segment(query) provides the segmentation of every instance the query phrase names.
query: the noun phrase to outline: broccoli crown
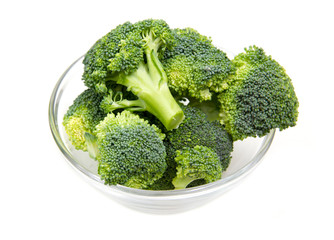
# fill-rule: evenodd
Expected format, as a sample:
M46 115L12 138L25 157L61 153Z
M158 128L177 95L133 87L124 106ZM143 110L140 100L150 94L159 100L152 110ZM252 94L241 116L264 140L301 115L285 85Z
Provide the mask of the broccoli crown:
M118 184L134 188L144 189L160 178L161 178L167 166L165 161L166 155L165 148L162 141L164 136L157 127L153 126L133 113L124 110L116 115L112 113L108 114L106 118L96 126L96 134L99 152L98 159L99 163L98 172L105 184L112 185Z
M176 154L175 160L177 164L177 173L175 177L172 182L176 189L183 189L187 187L190 183L196 180L203 179L205 183L209 183L220 179L222 174L222 169L218 155L210 148L203 146L196 146L192 148L185 147L177 151Z
M96 42L88 51L83 61L85 67L84 68L83 80L88 87L94 87L98 84L104 83L117 73L121 73L128 74L136 71L141 63L144 62L144 52L147 45L150 45L159 53L164 51L164 49L173 46L173 36L166 22L162 20L152 20L148 19L133 24L129 22L124 23L119 25ZM150 37L154 37L152 42L145 39Z
M168 154L171 154L173 158L176 151L181 149L184 147L194 147L197 145L205 146L211 148L217 153L222 165L223 171L228 167L231 157L231 153L233 150L233 142L231 137L221 124L217 121L208 121L206 116L200 109L193 107L187 106L183 106L182 108L185 114L185 118L178 128L171 131L166 132L166 138L165 142L168 142Z
M214 46L209 38L200 34L196 30L189 28L184 29L173 29L176 45L174 48L166 50L163 56L162 62L168 78L168 82L170 89L178 95L183 96L187 96L196 98L201 101L210 100L213 92L219 92L225 89L227 85L225 81L228 76L235 71L233 65L224 52Z
M90 89L86 89L75 99L73 103L69 108L63 118L63 125L71 143L78 150L87 151L87 147L85 139L85 133L87 132L93 134L95 127L106 115L100 107L99 107L102 100L102 97L95 92L94 90Z
M232 60L237 69L235 75L230 79L229 88L218 96L221 106L222 118L227 130L232 136L234 141L243 139L249 137L263 136L268 133L271 129L278 128L282 130L295 125L298 117L298 101L290 78L283 67L270 56L267 56L262 48L253 46L246 49Z
M177 127L184 117L183 113L170 92L167 81L167 77L159 58L165 50L173 47L175 42L174 37L167 23L162 20L156 20L148 19L132 24L128 22L118 26L95 43L87 53L83 61L84 65L83 81L89 88L94 88L101 93L108 95L104 105L104 109L110 112L119 109L126 109L130 111L148 111L157 117L164 125L168 129L172 129ZM111 81L126 87L127 91L131 91L139 99L119 99L109 96L109 87L115 85L110 83Z
M168 166L162 178L161 178L149 188L155 190L157 189L162 190L167 190L174 189L172 182L176 175L176 167L177 165L175 159L177 152L185 147L192 148L198 145L207 147L213 150L217 155L220 162L222 171L226 170L231 160L231 153L233 150L233 142L231 137L224 128L218 121L208 121L206 116L199 108L188 106L181 106L185 114L185 118L178 128L171 131L165 131L166 137L164 141L167 155L166 160ZM205 183L205 180L197 180L192 182L189 186L197 186Z

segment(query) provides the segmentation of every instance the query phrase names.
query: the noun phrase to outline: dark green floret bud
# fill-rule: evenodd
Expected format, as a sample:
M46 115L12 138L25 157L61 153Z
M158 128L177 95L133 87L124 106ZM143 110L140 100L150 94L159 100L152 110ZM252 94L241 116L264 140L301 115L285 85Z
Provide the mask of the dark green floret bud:
M99 150L98 159L99 163L98 172L105 184L110 185L116 185L118 184L134 188L145 189L156 181L161 178L167 167L166 160L166 153L162 140L164 136L158 128L128 111L124 111L115 115L111 112L96 128L95 134L97 138L98 152Z
M218 97L221 104L221 116L226 129L232 136L234 141L238 140L242 140L248 137L261 137L267 134L273 129L277 128L281 130L295 126L298 118L298 109L299 103L290 78L283 67L270 56L266 55L263 49L253 46L236 56L233 61L237 69L235 74L230 79L229 86L227 90L221 93Z

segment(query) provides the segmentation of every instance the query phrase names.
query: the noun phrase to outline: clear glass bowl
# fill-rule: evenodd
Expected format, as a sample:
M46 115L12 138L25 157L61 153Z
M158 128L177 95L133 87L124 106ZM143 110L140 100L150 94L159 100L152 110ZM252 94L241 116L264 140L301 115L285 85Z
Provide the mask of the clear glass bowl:
M113 186L107 186L101 181L97 172L97 162L89 157L86 152L78 151L73 147L69 141L62 125L62 119L68 108L72 104L74 99L86 88L81 79L83 71L82 57L80 57L63 73L56 85L51 96L49 106L49 122L52 133L56 143L70 165L89 182L116 201L126 206L136 210L152 213L174 213L189 210L202 205L219 196L228 190L235 186L258 166L271 144L275 134L275 130L272 130L267 136L260 138L250 138L243 141L238 141L234 143L234 150L232 154L232 159L229 167L223 174L221 180L209 184L182 190L156 191L133 189L119 185Z

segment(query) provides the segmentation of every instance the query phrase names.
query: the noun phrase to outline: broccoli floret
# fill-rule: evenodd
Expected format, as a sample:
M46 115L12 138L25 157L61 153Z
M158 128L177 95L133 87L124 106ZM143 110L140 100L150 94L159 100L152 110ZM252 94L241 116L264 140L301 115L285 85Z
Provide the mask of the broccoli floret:
M237 68L235 75L230 80L228 89L219 95L218 98L221 103L221 116L226 129L232 136L234 141L243 139L249 137L264 136L272 129L278 128L282 130L296 125L299 104L290 78L283 67L270 56L267 56L262 48L252 46L245 50L245 52L238 55L232 60Z
M173 47L175 43L174 36L166 22L162 20L145 20L132 24L127 22L118 26L95 43L87 53L83 61L84 67L83 80L88 87L97 89L102 94L108 95L110 99L106 100L111 104L104 104L104 108L110 112L116 109L126 109L130 111L148 111L157 117L167 129L175 129L182 121L184 117L183 113L170 91L168 85L167 77L159 58L163 54L165 50ZM135 95L138 96L136 100L123 98L119 99L111 92L112 97L108 88L111 81L124 86Z
M184 120L177 129L165 132L166 136L164 143L166 148L167 156L166 160L168 166L163 177L154 184L151 188L156 189L163 187L163 190L173 189L172 180L176 175L176 164L175 159L177 151L185 147L189 147L192 148L198 145L207 147L213 150L217 154L221 164L222 171L225 171L229 165L231 158L231 153L233 150L233 142L231 137L224 128L218 121L208 121L205 114L198 108L187 106L182 106L185 116ZM204 183L201 181L196 181L199 185Z
M206 115L199 109L194 107L188 106L181 106L185 114L185 120L180 124L179 128L166 132L166 138L165 142L169 143L168 150L172 153L185 147L194 147L197 145L205 146L210 148L214 150L218 155L222 165L223 170L226 170L229 164L231 157L231 153L233 150L233 142L231 137L221 124L217 121L208 121Z
M69 108L63 118L63 125L70 141L74 147L79 150L87 151L87 146L85 137L85 133L93 134L95 127L106 115L100 107L100 104L103 98L92 89L86 89L75 99L73 103Z
M96 126L95 135L97 139L97 145L99 153L97 159L99 163L98 168L98 173L105 184L110 185L118 184L134 188L145 189L157 180L161 178L167 167L166 160L166 152L162 140L165 136L158 128L128 111L124 110L116 115L112 113L108 114L106 118Z
M177 173L175 177L172 182L176 189L185 189L192 181L203 179L207 183L208 183L221 179L222 173L222 167L218 156L215 151L210 148L203 146L196 146L193 148L186 147L182 149L177 151L175 161L177 164Z
M200 101L211 100L212 94L215 92L220 92L227 87L226 82L227 77L234 71L233 65L224 52L213 45L211 39L202 35L195 30L190 28L184 29L173 29L176 45L174 48L166 50L163 56L162 62L168 78L168 84L173 93L180 96L197 98Z

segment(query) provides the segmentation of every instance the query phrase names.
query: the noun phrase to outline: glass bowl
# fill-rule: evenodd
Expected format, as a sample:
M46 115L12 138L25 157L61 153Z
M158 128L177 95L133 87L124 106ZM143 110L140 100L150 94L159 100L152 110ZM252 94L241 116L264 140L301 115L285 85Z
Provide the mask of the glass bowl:
M97 173L97 162L89 157L88 153L76 150L69 141L62 125L62 120L64 115L75 98L86 88L81 79L83 71L82 56L72 64L68 68L59 79L51 95L49 106L49 124L55 141L65 158L72 167L91 184L121 204L133 209L145 212L154 213L176 213L192 209L200 206L216 198L239 183L250 173L256 168L269 148L275 135L275 130L273 130L267 135L261 138L251 138L241 141L235 142L230 165L227 170L223 172L222 179L212 183L196 187L180 190L156 191L135 189L118 185L109 186L104 184Z

